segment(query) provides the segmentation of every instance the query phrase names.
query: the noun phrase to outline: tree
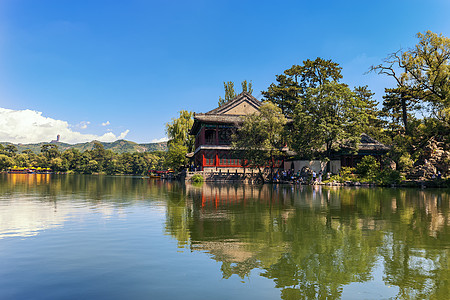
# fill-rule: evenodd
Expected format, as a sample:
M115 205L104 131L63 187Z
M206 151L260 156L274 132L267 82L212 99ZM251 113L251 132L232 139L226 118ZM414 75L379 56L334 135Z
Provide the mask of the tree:
M41 151L48 160L58 157L60 154L58 150L58 146L54 144L45 144L41 146Z
M0 154L0 170L4 170L8 168L13 166L14 164L14 160L10 157L4 154Z
M112 159L113 153L111 150L105 150L105 149L102 143L95 141L93 147L93 148L90 152L93 159L98 162L98 171L102 173L106 166L105 166L107 161Z
M406 112L408 108L406 101L415 101L419 102L423 105L427 104L435 117L445 122L450 106L450 39L439 34L439 35L430 31L423 33L418 33L416 37L420 40L417 45L405 51L401 50L391 54L385 59L383 63L370 68L370 70L382 74L387 75L395 79L397 86L394 99L402 107L403 123L407 125L407 116Z
M357 173L364 179L362 180L367 180L371 182L375 181L380 172L380 164L376 159L376 158L370 155L366 156L364 156L357 166L356 169Z
M85 172L87 174L91 174L99 171L99 165L97 161L95 160L90 160L85 167L84 173Z
M166 124L166 132L169 138L168 147L167 158L167 162L170 167L177 169L182 166L186 164L186 153L194 151L195 137L188 134L194 123L193 117L193 113L183 110L179 112L180 116L176 119L172 119L172 122Z
M186 146L180 143L172 143L169 147L166 157L166 162L169 167L175 170L177 170L181 167L185 165L186 165L187 161L186 156L187 150Z
M81 168L81 160L82 154L79 150L74 148L71 148L63 152L61 156L67 161L68 165L68 169L73 171L80 172Z
M241 82L242 92L246 92L250 94L252 94L253 93L252 82L247 82L247 80L245 80Z
M356 146L359 141L360 135L368 122L367 104L354 94L345 84L341 84L333 81L324 84L316 88L309 88L305 97L295 108L291 133L292 148L301 155L310 156L318 152L318 150L325 148L325 157L330 161L332 150L338 150L343 143L350 144Z
M420 106L417 98L412 95L408 88L404 86L399 86L399 87L390 89L386 88L384 97L383 106L383 112L391 118L391 123L394 128L400 128L406 135L410 135L410 125L409 127L410 120L414 117L410 114L414 111L420 109Z
M52 170L56 172L64 172L68 170L68 163L66 159L60 157L56 157L56 158L51 159L49 163Z
M11 144L8 144L4 149L4 150L7 154L7 155L11 157L15 155L16 154L18 150L17 147Z
M296 106L302 98L306 96L308 89L319 87L331 81L338 81L342 78L341 71L341 67L336 63L331 60L325 60L318 57L313 61L309 60L303 61L303 65L294 65L289 69L285 70L283 74L276 77L277 84L272 83L267 90L262 92L265 99L272 102L281 108L283 113L288 116L291 116Z
M18 154L14 157L15 165L19 166L20 167L27 167L31 166L30 159L29 155L27 154L21 153L23 154Z
M261 91L266 101L270 101L278 106L282 110L283 114L290 116L299 100L299 96L302 92L301 88L295 80L285 75L277 75L276 78L277 84L272 83L268 88L267 92Z
M181 110L179 113L179 117L175 119L174 117L171 122L166 124L166 132L168 136L169 140L169 144L168 145L170 149L171 144L179 144L184 145L188 153L194 150L195 137L190 135L189 134L190 130L192 127L194 122L193 118L194 112L189 112L185 110Z
M284 137L284 127L287 121L279 107L270 102L266 102L260 107L259 112L245 116L242 124L238 129L236 133L233 137L232 147L240 154L242 158L248 161L248 165L258 168L261 175L261 166L270 165L273 171L274 164L276 157L282 154L281 150L285 144Z
M380 141L385 140L386 138L384 133L384 129L385 123L381 118L381 113L377 106L378 106L378 102L373 99L374 94L367 86L361 86L355 87L353 91L357 100L361 104L361 108L363 111L363 113L367 115L367 123L363 125L362 131L370 136L375 138Z
M369 70L389 76L395 80L396 84L394 88L385 89L386 93L383 104L383 113L390 122L390 131L393 143L389 155L398 164L402 164L401 160L406 161L419 159L423 147L432 136L439 142L444 142L444 149L449 147L450 143L450 39L427 30L426 32L417 34L418 42L414 47L405 50L401 49L389 55L381 64L373 66ZM425 108L424 118L419 118L416 112Z
M234 89L234 82L230 81L226 82L224 82L225 98L223 98L219 96L218 106L222 106L223 105L234 99L237 95ZM252 86L252 82L247 82L247 80L245 80L241 82L242 92L247 92L251 94L252 94L253 90Z

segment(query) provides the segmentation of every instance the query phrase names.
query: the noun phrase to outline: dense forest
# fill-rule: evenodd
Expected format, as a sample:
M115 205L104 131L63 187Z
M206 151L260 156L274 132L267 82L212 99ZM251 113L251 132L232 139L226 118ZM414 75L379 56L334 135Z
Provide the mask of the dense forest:
M11 144L4 146L0 144L0 170L5 170L9 168L27 168L31 167L44 169L49 168L54 172L63 172L85 174L91 174L95 173L106 174L127 174L142 175L147 174L148 170L155 169L163 169L167 167L165 161L166 152L164 151L121 153L114 152L105 148L100 142L94 142L91 150L80 151L74 147L64 151L60 151L57 144L43 144L38 154L28 149L19 153L17 147Z
M82 143L72 144L65 143L61 142L53 141L50 143L57 145L59 150L63 151L71 149L76 149L82 152L86 150L93 150L95 143L101 143L106 150L111 150L116 153L122 153L129 152L127 153L142 152L163 151L167 150L167 142L152 143L148 143L140 144L133 142L125 140L118 140L113 142L106 142L94 141ZM4 142L0 142L0 145L6 146L11 145L15 146L17 148L17 152L21 153L26 150L30 150L35 153L40 154L42 145L49 144L44 142L31 144L16 144Z

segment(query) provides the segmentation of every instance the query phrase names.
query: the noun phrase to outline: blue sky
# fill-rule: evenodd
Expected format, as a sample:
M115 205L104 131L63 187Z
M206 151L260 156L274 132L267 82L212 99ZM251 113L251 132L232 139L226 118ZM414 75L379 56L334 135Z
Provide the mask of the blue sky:
M376 99L381 102L384 88L394 85L390 79L376 74L363 75L371 65L380 63L385 56L399 49L416 45L416 33L430 30L450 37L450 1L439 0L419 1L362 1L155 1L133 0L124 1L0 0L0 117L0 141L23 142L53 139L60 132L62 142L75 142L93 139L109 141L120 138L142 143L165 138L164 125L182 109L203 113L216 107L219 96L223 96L223 81L233 81L238 85L244 78L253 82L255 96L260 99L260 91L266 89L275 79L275 75L304 60L319 57L332 60L342 65L343 81L351 86L366 85L376 93Z

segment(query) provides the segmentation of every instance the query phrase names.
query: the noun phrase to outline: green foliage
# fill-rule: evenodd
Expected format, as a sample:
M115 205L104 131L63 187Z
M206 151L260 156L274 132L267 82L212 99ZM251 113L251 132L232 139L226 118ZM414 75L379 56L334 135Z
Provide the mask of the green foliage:
M382 185L400 184L402 180L406 180L405 179L401 174L399 171L390 169L391 168L386 168L377 176L376 180L377 184Z
M196 174L192 176L190 180L194 183L200 183L204 182L204 180L203 176L199 174Z
M4 154L0 154L0 171L2 170L6 170L8 168L13 166L14 164L14 160L10 157Z
M414 47L404 51L400 50L390 55L385 59L383 64L371 67L371 70L393 77L396 81L401 94L423 103L429 104L434 108L439 110L450 105L450 68L450 39L427 30L426 32L417 34L419 41ZM397 69L398 67L403 72L398 75Z
M106 150L110 150L114 152L119 154L127 152L127 153L142 152L165 151L167 150L167 143L165 142L156 143L138 144L134 142L123 140L119 140L109 143L105 142L101 142L95 141L83 143L74 144L70 144L58 142L53 144L58 146L58 150L63 151L71 149L75 149L80 151L93 150L95 143L99 143L103 145ZM49 143L38 143L34 144L13 144L18 149L17 153L18 152L24 153L24 151L30 151L36 154L39 154L42 146ZM2 148L4 149L4 145L9 145L9 143L0 144L0 153L6 154Z
M392 129L402 131L406 134L410 134L411 130L409 120L415 117L411 114L415 111L420 109L419 101L407 87L400 85L399 87L391 89L385 89L385 95L383 96L384 100L383 105L383 111L385 115L389 117L391 124Z
M422 142L434 136L441 140L445 141L448 146L450 142L450 119L449 115L450 109L450 39L427 30L426 33L417 33L418 42L415 46L405 51L401 50L391 54L385 59L383 63L376 66L372 66L371 70L394 78L397 84L395 88L387 89L384 97L383 110L386 119L390 121L389 125L393 135L404 134L412 138L411 149L404 149L402 154L407 152L412 155L414 151L421 147ZM429 111L423 120L415 120L416 111L424 107Z
M402 156L400 156L397 168L399 171L408 172L413 166L414 162L411 158L410 154L408 153L403 153Z
M15 154L18 150L16 146L11 144L8 144L5 148L4 146L4 151L6 152L9 157L10 155L10 157L15 155Z
M336 181L341 183L349 181L353 181L355 180L355 176L352 174L355 172L355 168L347 167L342 167L340 170L339 174L332 176L328 181L333 182L331 181Z
M221 106L225 104L234 99L237 95L234 88L234 82L230 81L226 82L224 82L225 98L223 98L219 96L218 106ZM241 83L242 91L242 92L246 92L252 94L253 90L252 86L252 82L247 82L247 80L245 80Z
M167 168L166 161L166 152L122 153L115 153L110 150L105 150L103 146L99 142L93 150L88 150L81 152L76 149L69 149L61 153L55 151L57 147L44 147L44 152L38 155L32 152L18 154L13 157L10 157L4 154L0 154L0 171L15 166L26 168L31 167L51 168L55 172L66 172L83 174L104 173L112 175L115 174L130 174L143 175L147 173L149 169L163 169Z
M186 157L186 153L194 151L195 137L189 134L189 132L192 127L194 122L193 117L193 113L183 110L178 113L180 114L179 118L173 119L171 123L166 123L166 132L169 138L168 146L168 150L166 158L167 165L175 170L179 169L182 166L186 165L187 161Z
M439 34L439 35L430 31L424 33L418 33L416 37L420 40L414 47L401 54L401 66L405 72L401 75L409 81L409 85L413 90L417 90L421 92L421 98L439 109L443 107L450 107L450 39Z
M325 183L334 181L342 183L347 182L367 182L374 183L385 186L395 184L399 184L405 179L399 171L393 170L389 168L386 168L380 171L380 164L373 157L369 156L365 156L361 162L356 166L358 168L342 167L338 175L333 175L329 180L325 181Z
M224 82L225 98L221 98L219 95L219 98L218 105L221 106L224 104L225 104L230 101L236 97L236 94L234 88L234 83L230 81L226 82Z
M45 144L41 146L41 151L47 159L52 159L58 157L60 154L58 150L58 146L54 144Z
M14 158L15 165L19 167L25 167L30 166L31 162L30 160L30 156L22 153L23 154L17 154Z
M337 82L342 78L340 65L332 61L318 58L314 61L308 60L304 61L302 65L295 65L277 77L277 84L271 84L266 92L262 91L264 97L277 105L285 115L292 117L292 123L287 138L290 148L296 151L301 158L312 158L316 156L330 159L332 150L339 150L343 143L356 147L361 133L366 132L379 138L383 136L383 123L379 118L379 112L377 108L377 102L372 99L373 93L366 87L357 87L352 92L347 85Z
M360 131L374 138L383 143L388 142L384 129L386 122L382 118L382 112L378 108L378 102L373 99L374 94L367 86L359 86L354 88L354 93L358 103L359 103L360 107L354 109L359 109L361 114L364 115L366 122L360 124L361 128Z
M259 113L250 114L245 116L243 123L239 128L233 138L232 148L244 158L247 159L250 166L257 167L268 165L279 155L281 154L281 150L285 144L284 139L284 127L287 121L279 108L270 102L265 102L260 108Z
M241 84L242 88L242 92L246 92L250 94L252 94L253 93L252 82L253 81L247 82L247 80L244 80Z
M338 82L342 77L341 72L341 67L336 63L331 60L325 60L321 58L317 58L313 61L309 60L303 61L303 65L294 65L289 69L285 70L284 74L276 76L276 84L272 83L267 90L262 92L265 99L272 102L281 108L282 112L287 116L291 116L300 100L305 98L307 93L308 89L313 89L332 81Z
M194 122L193 117L193 113L183 110L179 112L179 118L173 119L171 123L166 123L166 132L169 138L167 158L167 165L174 169L177 169L182 166L186 164L186 154L194 150L195 137L188 134Z
M168 136L169 140L169 149L171 146L171 144L176 144L183 145L186 149L186 153L194 150L195 137L190 135L189 134L190 130L192 127L194 122L193 117L194 113L183 110L180 110L178 118L173 118L171 122L166 124L166 132Z
M66 172L68 169L68 164L67 160L60 157L58 157L50 160L50 167L53 171L58 172Z
M363 182L374 182L378 176L380 172L380 163L372 156L364 156L361 161L356 167L356 171L361 177Z
M338 150L344 141L348 144L356 145L359 141L360 135L366 127L368 123L369 115L366 110L368 104L354 94L346 85L335 82L328 82L316 88L311 88L307 90L307 94L296 107L293 114L293 128L291 131L291 147L301 155L308 157L318 150L325 147L325 157L330 158L332 150Z
M168 150L166 158L166 164L171 168L175 170L177 170L181 167L186 165L187 161L186 157L187 149L185 145L178 143L171 143Z

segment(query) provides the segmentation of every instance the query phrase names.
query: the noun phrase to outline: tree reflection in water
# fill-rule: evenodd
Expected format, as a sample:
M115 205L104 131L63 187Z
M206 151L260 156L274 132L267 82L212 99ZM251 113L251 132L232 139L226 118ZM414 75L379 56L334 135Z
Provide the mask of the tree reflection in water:
M416 298L429 298L444 299L449 293L449 208L450 196L448 192L393 189L361 189L316 187L206 185L200 187L186 186L177 198L168 202L166 231L178 239L179 246L210 253L211 258L221 263L222 278L228 278L235 274L242 278L248 277L253 270L274 281L283 299L336 299L341 297L345 286L354 282L371 282L376 264L381 262L384 270L384 284L398 287L398 297L403 299Z

